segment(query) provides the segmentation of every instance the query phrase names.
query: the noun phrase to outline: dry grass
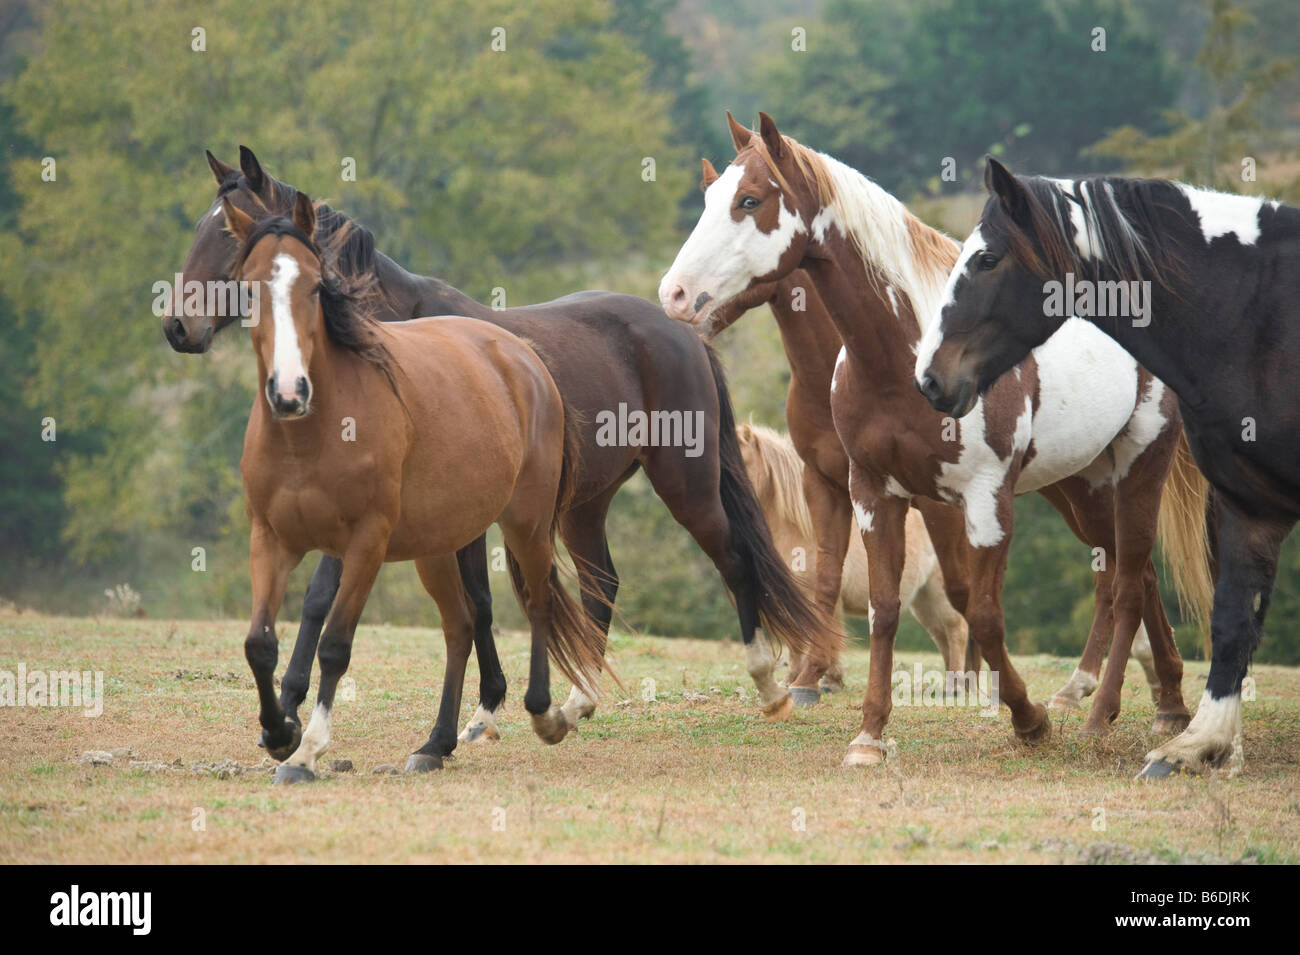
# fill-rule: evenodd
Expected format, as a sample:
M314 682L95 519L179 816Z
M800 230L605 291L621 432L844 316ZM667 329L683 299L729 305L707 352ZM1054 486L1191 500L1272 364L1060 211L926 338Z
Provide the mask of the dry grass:
M527 649L520 634L501 638L503 663L512 680L500 743L462 748L443 772L419 777L373 775L375 764L397 763L425 739L434 710L442 646L437 630L362 626L353 657L356 699L337 708L332 756L353 759L357 773L328 775L315 785L274 788L266 771L224 777L193 774L196 763L257 763L255 697L242 652L243 624L69 619L29 615L0 615L0 668L96 669L105 671L105 712L92 720L66 708L0 709L0 862L855 862L1296 861L1300 830L1297 754L1300 750L1300 670L1257 666L1258 699L1246 709L1247 765L1241 778L1135 784L1153 708L1135 665L1126 680L1123 716L1110 736L1097 742L1077 737L1080 716L1059 718L1051 742L1031 751L1012 742L1008 719L982 719L974 709L896 707L889 733L898 743L895 759L871 771L839 769L840 757L856 730L867 655L856 648L848 658L849 690L779 726L761 721L737 644L622 636L613 644L619 671L635 693L647 677L657 684L658 702L604 700L596 718L556 748L533 738L521 706ZM1036 697L1044 697L1066 679L1074 661L1034 656L1016 660ZM130 748L137 759L183 764L170 770L77 762L82 751ZM1198 700L1207 667L1189 662L1184 693ZM937 657L905 655L902 662L938 665ZM204 811L205 831L194 831L195 810Z

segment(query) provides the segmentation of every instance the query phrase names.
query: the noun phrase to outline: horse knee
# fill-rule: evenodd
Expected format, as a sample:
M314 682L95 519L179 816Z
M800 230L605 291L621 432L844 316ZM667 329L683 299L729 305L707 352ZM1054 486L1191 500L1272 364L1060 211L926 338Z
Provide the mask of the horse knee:
M251 631L246 638L244 646L246 659L252 669L256 672L267 670L274 670L278 656L278 645L273 629L269 626L260 626Z
M327 634L320 647L318 655L322 678L339 675L346 671L350 662L351 647L350 642L338 639L331 640Z

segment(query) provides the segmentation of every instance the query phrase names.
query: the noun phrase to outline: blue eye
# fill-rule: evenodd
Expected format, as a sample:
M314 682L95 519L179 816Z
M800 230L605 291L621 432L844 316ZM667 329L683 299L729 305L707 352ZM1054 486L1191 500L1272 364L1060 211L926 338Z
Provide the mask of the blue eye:
M755 209L760 205L760 201L757 198L750 196L742 198L739 204L739 208L749 211Z

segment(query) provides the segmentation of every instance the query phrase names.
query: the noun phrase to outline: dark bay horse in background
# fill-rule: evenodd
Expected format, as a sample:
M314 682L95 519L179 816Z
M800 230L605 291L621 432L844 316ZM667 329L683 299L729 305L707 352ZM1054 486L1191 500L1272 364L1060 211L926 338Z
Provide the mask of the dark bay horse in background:
M605 535L606 514L616 491L641 467L677 522L686 528L716 566L736 603L748 669L758 689L761 708L769 718L786 718L793 708L788 694L772 677L775 661L766 641L753 638L757 625L795 652L833 659L842 635L806 598L773 544L741 460L725 378L713 351L679 323L668 320L658 306L637 297L605 292L580 292L543 305L503 309L484 306L438 279L413 275L375 249L371 233L325 204L317 204L315 239L345 277L370 277L379 288L378 319L394 322L424 315L460 314L496 324L527 340L546 364L564 400L580 421L581 454L572 502L561 516L562 533L588 593L583 605L606 632L619 583ZM241 169L207 158L218 185L218 197L200 221L182 273L186 282L226 279L237 248L219 216L224 200L254 219L290 212L297 190L265 173L252 152L241 147ZM485 547L480 540L459 554L460 567L475 608L475 642L482 678L480 707L461 738L495 735L494 714L507 689L493 645ZM594 423L599 412L616 410L622 402L629 410L704 415L703 453L691 458L679 447L637 447L600 443ZM340 563L326 556L312 580L295 649L283 682L283 702L293 731L298 707L306 693L317 636L338 585ZM231 316L179 313L163 320L167 339L178 351L203 351ZM594 701L576 687L564 707L571 722L594 711ZM455 726L439 728L448 751L456 744Z
M1177 394L1192 453L1213 490L1217 566L1211 622L1211 669L1197 712L1184 732L1149 752L1141 777L1160 778L1226 765L1234 772L1243 764L1241 687L1262 631L1282 542L1300 518L1300 405L1294 384L1300 362L1300 208L1258 198L1217 193L1175 182L1107 177L1070 181L1018 176L990 157L984 179L991 195L952 272L942 309L915 367L917 385L938 409L960 416L1063 322L1044 307L1051 283L1100 284L1145 296L1144 314L1101 314L1097 292L1083 317L1106 333Z
M1001 596L1016 494L1054 486L1068 503L1071 530L1102 553L1099 575L1112 590L1112 601L1098 600L1098 615L1114 614L1093 627L1103 641L1112 635L1108 666L1085 730L1100 733L1117 715L1124 669L1138 624L1145 620L1161 685L1155 730L1176 732L1189 720L1181 695L1181 661L1160 602L1151 554L1165 480L1172 464L1194 468L1178 451L1181 432L1171 394L1103 336L1080 329L1037 353L961 423L934 413L913 386L914 350L936 307L958 249L951 240L921 223L891 196L863 175L782 135L764 114L757 134L729 119L738 156L706 192L706 210L660 286L660 298L670 316L698 322L756 284L781 280L800 267L812 278L843 343L830 390L833 421L850 460L849 492L868 553L872 608L871 667L860 735L849 746L845 765L875 765L885 757L881 733L891 710L890 686L906 513L918 496L957 507L965 527L965 560L950 576L959 581L968 567L969 595L954 598L997 681L1018 737L1028 742L1046 738L1051 728L1044 707L1033 702L1006 654ZM808 687L817 674L809 661L796 684ZM1201 550L1173 558L1194 563ZM1198 509L1178 501L1178 514Z
M568 678L591 694L603 661L605 634L557 580L553 546L561 505L571 497L579 447L573 422L546 367L524 341L496 326L463 317L431 318L385 326L371 320L316 250L313 203L299 193L290 219L274 216L255 221L223 198L223 218L240 246L231 276L253 284L259 304L251 334L261 388L249 418L241 464L251 535L252 618L245 648L260 697L262 727L274 733L287 718L274 694L275 622L290 573L309 550L321 550L344 561L336 600L320 642L321 678L316 705L297 749L276 770L277 783L313 780L316 761L328 749L335 690L349 663L354 633L373 583L385 561L415 560L419 577L441 611L447 659L439 722L455 723L473 632L472 614L454 554L496 522L502 528L517 594L528 618L532 642L526 706L539 738L559 743L570 729L565 713L551 702L548 651ZM441 768L444 747L433 735L407 762L408 772Z

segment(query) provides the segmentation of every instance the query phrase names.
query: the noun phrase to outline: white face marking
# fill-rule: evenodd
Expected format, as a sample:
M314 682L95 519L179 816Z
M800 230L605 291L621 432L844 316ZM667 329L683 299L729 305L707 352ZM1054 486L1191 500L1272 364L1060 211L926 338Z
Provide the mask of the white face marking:
M292 313L290 296L293 284L299 273L299 267L295 259L287 253L279 253L273 260L270 284L274 333L272 369L275 374L278 392L281 396L291 399L295 396L298 377L307 378Z
M978 224L965 241L946 283L937 315L931 316L929 321L925 324L925 330L916 349L915 377L918 383L933 361L934 355L943 342L942 316L947 307L954 302L955 285L960 277L964 275L970 259L987 247L979 225Z
M780 200L777 227L770 233L761 233L753 216L747 215L736 221L730 216L737 197L738 186L744 174L744 166L732 163L705 192L705 211L660 283L659 294L661 303L671 317L697 322L704 320L713 308L745 290L753 279L774 272L797 234L807 231L803 221ZM686 301L679 307L670 300L677 285L686 291ZM697 312L694 305L701 294L709 294L711 300Z
M1232 233L1242 245L1256 244L1260 234L1259 215L1263 202L1256 198L1202 190L1183 184L1178 184L1199 219L1201 231L1207 243L1220 236Z

